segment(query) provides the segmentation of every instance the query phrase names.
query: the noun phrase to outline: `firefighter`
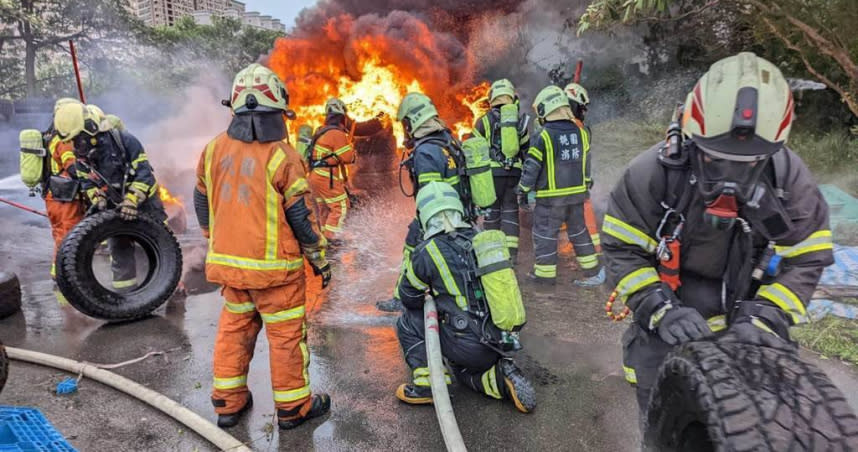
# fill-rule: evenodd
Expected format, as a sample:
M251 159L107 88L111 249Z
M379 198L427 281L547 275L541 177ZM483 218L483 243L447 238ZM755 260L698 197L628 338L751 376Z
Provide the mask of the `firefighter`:
M315 132L309 144L313 148L308 150L310 173L308 178L310 186L320 210L323 233L331 243L341 235L350 205L347 186L348 180L348 165L355 163L356 157L346 119L346 106L340 99L332 98L327 101L325 108L326 116L324 125Z
M586 114L588 110L590 102L590 98L586 89L578 83L569 83L564 89L569 100L577 126L582 129L586 129L592 146L592 133L590 128L584 124ZM601 254L601 242L595 214L592 203L592 199L588 198L584 203L584 208L585 222L592 241L597 252L597 254ZM591 192L594 184L592 176L589 181L588 188Z
M456 141L446 124L439 116L438 112L430 98L421 93L408 93L403 99L398 109L397 120L402 123L406 139L405 146L409 154L406 164L415 192L430 182L444 182L451 185L459 193L460 197L465 199L465 187L460 178L460 170L464 167L464 163ZM402 309L398 288L403 279L405 266L414 248L420 241L423 234L419 220L416 218L409 224L404 247L402 263L392 299L381 301L376 304L379 310L390 312Z
M406 308L397 322L398 337L412 375L412 382L400 385L395 392L398 399L409 404L427 404L432 402L425 338L423 307L425 294L432 293L436 301L440 327L439 333L442 353L449 363L455 377L460 383L491 398L511 400L519 411L529 413L535 408L536 402L534 388L511 359L500 352L500 332L492 321L487 309L476 308L480 296L473 279L477 269L474 263L472 241L477 231L464 219L465 211L455 189L444 182L430 182L423 185L416 198L423 235L422 239L406 263L406 276L398 288L401 299Z
M488 97L491 108L486 114L476 120L473 131L475 135L485 138L490 144L490 152L492 172L497 201L487 212L484 219L484 228L489 229L500 229L506 234L508 247L515 262L519 246L519 208L515 190L521 177L522 155L529 147L529 131L530 115L519 112L519 100L512 83L506 79L496 80L491 86Z
M533 107L543 128L539 135L533 138L523 169L523 173L518 189L518 193L525 194L535 190L536 204L533 214L533 237L535 256L534 267L529 276L537 282L554 284L557 272L557 237L562 225L566 224L568 237L575 250L577 262L586 277L575 281L576 285L587 287L602 285L606 276L593 243L587 230L584 214L584 203L589 197L590 170L589 153L589 132L576 124L565 92L557 86L548 86L537 95Z
M66 234L78 223L83 219L85 211L84 204L79 192L79 183L73 179L73 169L75 162L74 148L71 143L61 141L52 124L42 137L46 143L50 158L50 173L45 185L46 190L43 192L48 218L51 224L52 236L55 242L54 255L50 272L52 278L56 277L56 254ZM54 110L55 114L62 105L79 103L76 99L68 98L61 98L55 103Z
M660 363L673 347L717 333L744 342L791 347L788 328L807 319L806 306L825 266L833 262L832 242L828 222L828 208L805 164L786 145L792 125L794 103L788 83L777 66L751 53L743 53L715 62L687 96L681 121L671 128L668 140L635 157L612 192L603 225L603 243L609 281L635 316L623 339L625 377L636 389L642 421Z
M154 172L141 143L130 133L106 127L98 115L99 110L76 102L60 106L55 116L54 126L62 142L72 143L76 160L74 167L75 177L81 181L81 187L91 206L91 211L99 211L116 206L122 219L133 222L141 211L158 221L164 221L167 217L158 195L158 187ZM115 290L125 292L136 287L136 263L133 240L121 236L107 240L111 255L112 286Z
M199 160L194 201L195 210L204 234L210 239L205 272L209 281L222 285L225 302L219 322L214 351L214 376L212 400L220 427L234 427L253 404L247 384L248 373L258 334L264 324L269 343L271 378L278 425L282 429L290 429L329 411L331 400L327 394L312 394L308 375L309 355L306 343L304 258L327 287L332 271L325 257L326 242L309 207L311 199L302 161L296 150L288 144L284 115L288 110L288 92L279 77L263 65L251 64L236 75L231 92L230 106L234 114L228 129L207 144Z

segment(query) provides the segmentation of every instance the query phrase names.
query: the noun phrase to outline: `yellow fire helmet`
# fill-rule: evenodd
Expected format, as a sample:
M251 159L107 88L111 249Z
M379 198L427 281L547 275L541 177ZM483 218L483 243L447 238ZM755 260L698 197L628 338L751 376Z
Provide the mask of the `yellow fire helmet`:
M237 74L234 80L230 100L230 105L234 113L238 114L256 111L260 112L273 111L287 111L289 100L288 91L279 77L271 70L259 64L253 63L248 66Z
M532 106L539 119L544 120L546 116L547 116L556 110L563 107L569 107L568 99L565 92L560 88L551 84L541 90L536 97Z
M507 79L501 79L492 83L488 96L490 104L494 107L501 96L509 96L508 103L512 103L516 97L514 85Z
M589 105L590 101L589 96L587 91L584 87L579 84L575 83L569 83L564 89L569 99L576 102L581 105L585 106Z
M105 119L106 115L104 111L101 108L94 104L87 104L87 107L90 113L93 117L98 119L98 123L99 122L104 119Z
M54 116L54 127L62 142L69 142L82 132L90 136L95 136L99 131L98 119L94 117L86 105L79 103L67 103L59 107Z
M682 133L705 151L717 157L730 160L749 161L762 159L776 152L784 146L788 139L794 117L794 102L788 83L778 68L772 63L749 52L743 52L716 62L700 79L687 97L682 120Z
M346 107L345 103L341 100L337 98L331 98L326 102L325 109L326 114L337 114L346 115Z
M438 112L431 99L424 94L413 92L407 94L403 99L398 109L397 116L397 120L401 122L407 121L409 125L408 129L412 131L416 130L427 121L432 118L438 116Z
M54 114L56 114L57 110L63 105L68 104L79 103L81 102L77 99L68 97L58 99L55 103L54 108Z

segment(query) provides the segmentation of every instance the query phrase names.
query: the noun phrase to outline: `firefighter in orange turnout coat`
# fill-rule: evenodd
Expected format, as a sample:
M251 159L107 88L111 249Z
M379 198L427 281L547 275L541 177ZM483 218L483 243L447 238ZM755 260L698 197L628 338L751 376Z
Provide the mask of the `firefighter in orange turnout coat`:
M194 205L202 229L210 239L205 271L209 280L222 285L225 304L220 318L214 351L214 378L212 400L221 427L234 427L253 404L247 384L248 372L258 334L264 325L269 343L272 388L279 427L289 429L328 412L331 404L328 394L311 393L308 369L309 353L306 343L304 259L308 260L325 287L330 279L330 266L325 258L326 239L319 233L315 217L308 207L310 198L301 157L288 143L284 115L288 107L288 94L281 80L271 70L254 63L236 75L230 101L234 115L228 130L215 138L205 148L198 164Z

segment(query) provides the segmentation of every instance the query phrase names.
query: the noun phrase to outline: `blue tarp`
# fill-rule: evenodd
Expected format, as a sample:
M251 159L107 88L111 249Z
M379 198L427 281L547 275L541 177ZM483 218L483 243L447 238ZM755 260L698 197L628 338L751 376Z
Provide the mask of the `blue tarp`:
M858 291L858 247L835 245L834 249L835 263L824 270L819 286L823 288L827 286L854 287ZM808 305L808 313L813 320L818 320L828 315L851 319L858 319L858 306L825 299L815 299Z

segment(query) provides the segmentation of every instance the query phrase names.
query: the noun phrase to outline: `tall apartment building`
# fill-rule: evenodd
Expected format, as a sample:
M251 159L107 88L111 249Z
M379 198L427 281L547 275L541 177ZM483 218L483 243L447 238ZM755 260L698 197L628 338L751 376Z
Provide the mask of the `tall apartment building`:
M135 13L143 22L150 26L171 26L182 17L191 15L195 9L195 0L132 0L132 6Z
M181 17L192 16L197 24L210 25L214 16L237 18L246 25L257 28L280 31L285 31L285 26L277 19L251 11L246 11L245 3L235 0L131 0L131 10L148 26L173 26Z

